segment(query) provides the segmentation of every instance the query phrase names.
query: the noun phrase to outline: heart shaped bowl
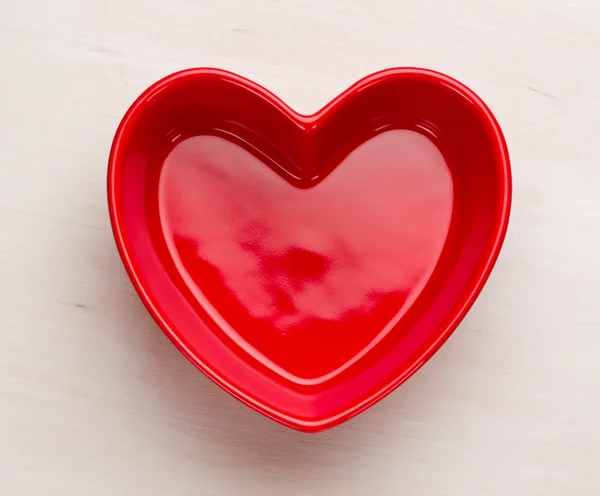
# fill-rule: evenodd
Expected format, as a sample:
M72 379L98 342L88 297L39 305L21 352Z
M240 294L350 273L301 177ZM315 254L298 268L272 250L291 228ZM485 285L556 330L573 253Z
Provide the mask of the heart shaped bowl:
M310 433L331 427L363 411L401 384L434 354L455 329L480 292L498 256L508 224L511 196L510 161L501 129L486 104L467 87L446 75L424 69L397 68L375 73L356 83L313 115L300 115L258 84L225 70L203 68L180 71L153 84L133 103L119 125L111 149L108 168L108 201L114 235L123 263L143 303L163 331L190 361L228 392L256 410L288 426Z

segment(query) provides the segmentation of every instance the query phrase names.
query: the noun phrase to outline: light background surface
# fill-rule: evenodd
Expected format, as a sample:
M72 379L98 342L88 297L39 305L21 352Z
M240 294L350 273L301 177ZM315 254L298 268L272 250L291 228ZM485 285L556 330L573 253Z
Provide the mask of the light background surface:
M600 496L600 168L598 146L600 103L600 3L595 0L286 0L180 0L162 1L2 0L0 12L0 494L8 496L301 495ZM145 312L122 268L111 234L105 198L106 160L117 122L135 97L155 80L175 70L193 66L215 66L232 70L263 84L302 112L314 111L359 78L375 70L398 65L422 66L445 72L470 86L491 106L505 132L513 161L514 201L508 236L496 269L470 314L440 352L406 384L373 408L339 428L314 436L294 432L256 414L211 383L175 350Z

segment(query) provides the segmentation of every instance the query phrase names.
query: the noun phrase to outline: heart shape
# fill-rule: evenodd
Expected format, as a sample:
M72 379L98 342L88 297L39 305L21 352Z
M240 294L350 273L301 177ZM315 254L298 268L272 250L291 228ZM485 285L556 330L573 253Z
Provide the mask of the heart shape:
M112 227L123 262L143 302L165 333L194 364L230 393L267 416L303 431L318 431L341 423L379 400L413 374L447 339L476 299L498 256L508 223L511 191L509 159L503 135L492 113L472 91L446 75L422 69L402 68L378 72L356 83L317 113L307 117L296 113L264 88L237 75L217 69L191 69L168 76L148 88L129 109L117 130L109 158L108 193Z

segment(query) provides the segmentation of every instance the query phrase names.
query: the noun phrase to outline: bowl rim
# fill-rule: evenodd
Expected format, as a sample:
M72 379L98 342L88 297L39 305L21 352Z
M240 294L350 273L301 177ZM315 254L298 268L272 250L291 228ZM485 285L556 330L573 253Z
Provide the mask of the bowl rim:
M140 299L159 327L184 356L213 381L236 398L260 413L287 426L303 432L316 432L333 427L354 417L386 396L402 384L433 356L456 329L480 294L496 263L505 239L509 223L512 199L512 179L510 159L504 135L496 118L486 104L475 92L459 81L443 73L434 70L416 67L396 67L380 70L361 78L312 114L302 114L294 110L272 92L256 82L227 70L210 67L195 67L174 72L156 81L140 94L128 108L118 126L113 139L108 159L107 184L108 209L112 231L122 263ZM153 302L138 274L124 238L124 228L120 216L116 188L120 153L124 145L126 132L132 123L147 109L148 105L155 96L175 83L200 76L217 77L232 81L257 92L284 113L301 122L307 122L318 118L362 88L384 79L403 77L420 79L443 85L458 93L471 104L492 138L499 159L493 162L499 177L499 201L500 211L484 267L477 272L478 278L461 302L460 308L452 314L452 321L437 333L433 342L409 367L359 402L351 404L340 413L309 420L298 418L269 407L260 400L243 391L199 356L185 344L178 331L171 326L157 304Z

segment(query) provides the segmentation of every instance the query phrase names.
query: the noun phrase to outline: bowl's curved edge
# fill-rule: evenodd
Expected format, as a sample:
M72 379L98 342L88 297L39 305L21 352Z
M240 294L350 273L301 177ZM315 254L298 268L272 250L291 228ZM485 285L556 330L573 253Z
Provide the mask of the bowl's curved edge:
M296 112L273 93L260 85L235 73L218 68L202 67L181 70L165 76L148 87L130 106L117 127L110 149L107 174L107 194L110 222L119 254L125 269L137 293L147 310L164 333L186 358L214 382L233 396L256 411L286 426L303 432L314 433L334 427L359 414L395 390L425 364L454 332L479 296L497 261L508 229L512 198L512 183L510 159L505 137L496 118L482 99L464 84L445 74L433 70L415 67L401 67L385 69L371 74L359 80L309 117ZM115 196L115 180L116 158L123 134L134 114L138 112L151 97L177 79L200 74L223 77L258 91L273 104L293 118L300 120L316 118L344 100L364 86L379 80L404 74L420 76L447 85L469 99L476 107L488 127L492 131L501 156L498 166L503 179L501 199L501 215L495 238L486 263L470 293L451 321L432 344L408 369L361 402L336 415L314 420L307 420L290 416L274 410L236 387L192 352L168 324L150 298L133 268L133 264L126 249Z

